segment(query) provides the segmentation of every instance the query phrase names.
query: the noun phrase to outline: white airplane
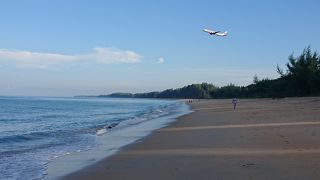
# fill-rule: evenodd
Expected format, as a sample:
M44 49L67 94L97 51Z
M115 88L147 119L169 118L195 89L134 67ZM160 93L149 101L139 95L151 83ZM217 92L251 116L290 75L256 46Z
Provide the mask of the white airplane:
M214 31L207 29L203 29L203 31L211 35L223 36L227 36L228 34L228 32L227 31L223 32L219 31Z

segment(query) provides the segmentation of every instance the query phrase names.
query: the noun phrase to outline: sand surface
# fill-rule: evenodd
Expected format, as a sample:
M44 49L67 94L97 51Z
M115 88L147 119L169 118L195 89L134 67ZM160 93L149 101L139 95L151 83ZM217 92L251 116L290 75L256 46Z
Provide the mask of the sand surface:
M195 101L190 104L195 113L183 116L166 128L160 129L141 141L123 148L120 152L89 167L64 177L64 179L69 179L140 180L165 180L176 179L187 180L191 179L208 180L230 180L241 179L245 180L252 179L266 180L275 179L305 180L320 179L320 98L312 97L308 98L293 98L277 100L266 99L252 100L240 100L236 110L232 109L231 100L207 100Z

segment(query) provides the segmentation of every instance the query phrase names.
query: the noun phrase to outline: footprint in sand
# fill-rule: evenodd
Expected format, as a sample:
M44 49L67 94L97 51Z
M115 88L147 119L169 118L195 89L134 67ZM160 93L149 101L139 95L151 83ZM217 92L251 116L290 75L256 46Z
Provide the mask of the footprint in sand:
M251 163L246 163L248 164L243 164L242 167L248 167L256 165L257 164Z
M281 134L278 135L280 136L278 137L285 138L285 136Z

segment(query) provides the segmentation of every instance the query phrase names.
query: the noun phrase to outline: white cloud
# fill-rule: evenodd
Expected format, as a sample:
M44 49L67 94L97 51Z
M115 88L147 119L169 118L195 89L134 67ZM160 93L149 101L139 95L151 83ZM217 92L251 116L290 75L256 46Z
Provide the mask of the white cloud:
M165 61L163 57L160 57L156 63L157 64L163 64Z
M94 47L94 52L92 53L78 56L78 59L91 59L95 60L100 63L108 64L117 63L139 63L141 58L142 57L138 54L132 51L125 51L118 49L114 48L96 47L95 49Z
M142 56L133 51L126 51L114 48L98 47L93 49L93 52L84 54L72 55L61 54L55 53L46 53L26 51L5 49L0 49L0 60L3 60L13 62L20 67L45 68L53 66L57 66L64 65L71 62L84 62L97 63L108 64L139 63Z

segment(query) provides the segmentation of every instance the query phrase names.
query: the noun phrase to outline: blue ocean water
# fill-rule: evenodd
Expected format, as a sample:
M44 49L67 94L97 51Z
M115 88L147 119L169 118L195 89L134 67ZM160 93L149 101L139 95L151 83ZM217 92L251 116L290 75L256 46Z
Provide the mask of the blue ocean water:
M58 157L92 149L100 144L98 137L106 134L110 131L114 131L127 128L135 125L165 117L176 112L182 103L176 101L139 99L94 98L50 98L28 97L0 97L0 179L37 179L45 177L48 163Z

